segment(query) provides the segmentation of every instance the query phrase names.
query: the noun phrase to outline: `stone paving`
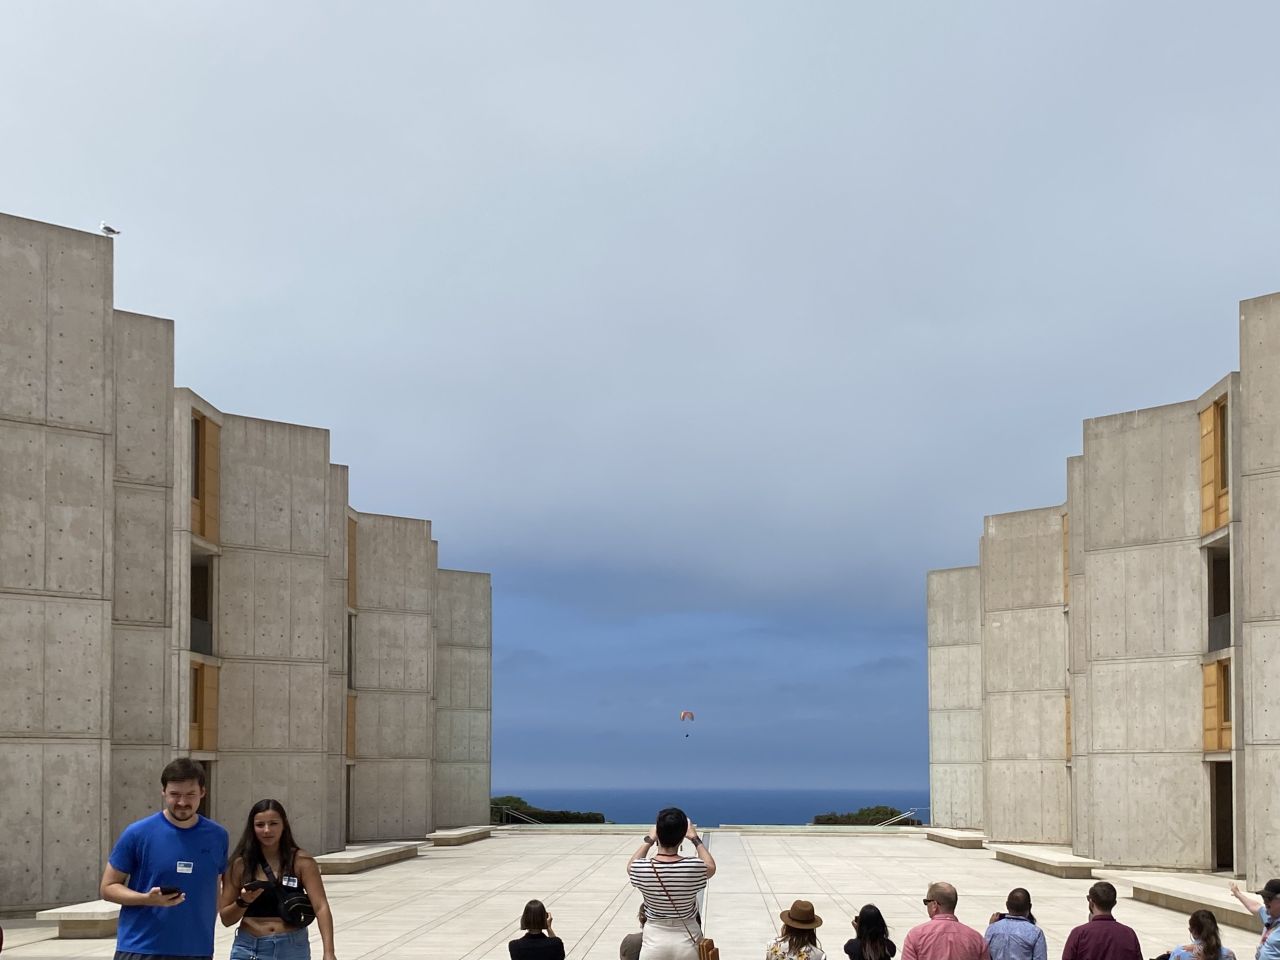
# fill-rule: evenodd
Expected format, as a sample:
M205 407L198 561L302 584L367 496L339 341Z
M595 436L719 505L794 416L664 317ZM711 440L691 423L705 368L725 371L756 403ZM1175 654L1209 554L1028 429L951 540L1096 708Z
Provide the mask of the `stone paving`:
M633 834L500 832L491 839L452 849L424 846L422 856L361 874L329 877L325 882L335 912L337 956L342 960L505 960L524 902L537 897L547 904L571 960L615 960L621 937L637 928L635 916L639 900L625 878L625 861L644 829ZM719 867L703 905L708 931L720 946L725 960L759 960L775 931L778 912L798 897L812 900L825 922L819 933L828 954L837 959L851 931L850 921L861 905L872 901L882 909L898 944L910 927L926 919L921 899L930 880L945 879L958 886L960 919L982 930L1011 887L1024 886L1032 892L1036 917L1047 934L1050 960L1058 960L1067 932L1086 918L1085 893L1091 881L1058 879L996 861L988 850L963 850L924 840L923 835L865 836L807 835L799 828L772 834L709 831L710 845ZM1130 892L1122 886L1116 916L1137 929L1145 956L1154 957L1187 938L1185 915L1122 898ZM12 932L4 960L113 956L114 941L27 941L33 932L5 923ZM1227 927L1223 938L1242 960L1252 959L1256 936ZM228 957L232 931L219 927L215 957ZM313 956L320 957L318 933L312 932Z

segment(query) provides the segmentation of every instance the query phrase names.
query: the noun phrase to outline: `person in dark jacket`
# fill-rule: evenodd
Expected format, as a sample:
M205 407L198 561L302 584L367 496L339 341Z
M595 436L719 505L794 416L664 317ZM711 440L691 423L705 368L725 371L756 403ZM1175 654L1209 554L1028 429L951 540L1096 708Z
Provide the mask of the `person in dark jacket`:
M521 929L526 931L523 937L509 942L509 951L511 960L564 960L565 956L563 941L555 935L552 926L552 919L541 900L531 900L526 904L520 920Z
M847 941L844 946L844 951L851 960L890 960L896 955L896 945L889 939L887 925L879 909L872 903L863 906L852 922L856 932L856 937Z
M1137 935L1131 928L1116 921L1112 914L1117 898L1115 887L1106 881L1100 881L1091 886L1087 895L1089 922L1076 927L1070 933L1062 951L1062 960L1144 960Z

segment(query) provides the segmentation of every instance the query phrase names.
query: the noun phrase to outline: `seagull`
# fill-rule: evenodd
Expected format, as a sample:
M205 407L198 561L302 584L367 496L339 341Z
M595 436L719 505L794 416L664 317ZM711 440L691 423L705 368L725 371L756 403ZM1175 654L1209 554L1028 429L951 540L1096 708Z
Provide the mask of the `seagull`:
M119 236L122 232L109 225L104 221L100 221L100 231L105 235L109 237Z

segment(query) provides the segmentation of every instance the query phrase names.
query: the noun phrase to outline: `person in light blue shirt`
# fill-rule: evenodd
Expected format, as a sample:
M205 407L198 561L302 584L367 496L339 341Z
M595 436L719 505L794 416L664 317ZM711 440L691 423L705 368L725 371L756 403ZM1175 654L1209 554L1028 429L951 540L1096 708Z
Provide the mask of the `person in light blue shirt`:
M1195 910L1190 916L1188 926L1193 939L1191 943L1175 947L1170 951L1169 960L1236 960L1235 953L1222 944L1216 915L1206 909Z
M1044 933L1036 924L1031 911L1031 896L1025 888L1014 888L1006 899L1006 913L993 915L984 936L992 960L1047 960L1047 945Z
M161 774L163 810L127 826L111 851L100 886L101 898L120 905L115 960L168 960L172 958L212 958L220 876L226 871L229 841L226 829L197 813L206 791L204 768L197 762L185 757L170 762Z
M1263 930L1261 940L1255 954L1255 960L1280 960L1280 879L1270 879L1258 893L1261 900L1255 900L1243 892L1237 883L1231 882L1230 891L1249 912L1257 914L1263 923Z

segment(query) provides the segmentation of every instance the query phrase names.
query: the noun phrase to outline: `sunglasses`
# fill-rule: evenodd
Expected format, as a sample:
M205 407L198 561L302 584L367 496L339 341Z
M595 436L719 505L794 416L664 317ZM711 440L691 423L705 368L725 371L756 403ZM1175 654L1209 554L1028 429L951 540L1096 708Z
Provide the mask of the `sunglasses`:
M922 899L922 903L927 906L928 904L937 902L935 899L929 898Z

